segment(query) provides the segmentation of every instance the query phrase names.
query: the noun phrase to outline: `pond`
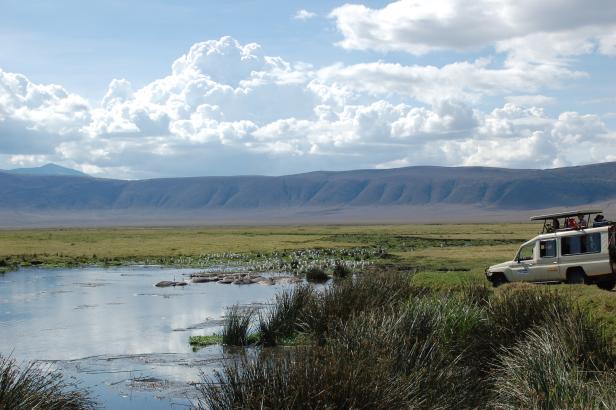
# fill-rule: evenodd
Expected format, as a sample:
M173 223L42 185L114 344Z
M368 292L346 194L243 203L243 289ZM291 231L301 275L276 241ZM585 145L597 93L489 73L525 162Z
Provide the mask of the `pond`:
M115 268L43 269L25 269L0 275L0 353L13 356L16 360L41 360L61 369L64 373L92 391L101 405L111 409L134 408L152 409L187 408L194 393L194 383L198 383L200 371L210 372L219 367L224 359L222 346L211 346L195 352L188 343L189 336L211 334L219 329L226 305L260 305L270 301L285 285L263 286L258 284L242 285L212 283L194 283L180 287L157 288L154 284L163 280L178 281L187 279L197 269L175 269L150 266L132 266Z

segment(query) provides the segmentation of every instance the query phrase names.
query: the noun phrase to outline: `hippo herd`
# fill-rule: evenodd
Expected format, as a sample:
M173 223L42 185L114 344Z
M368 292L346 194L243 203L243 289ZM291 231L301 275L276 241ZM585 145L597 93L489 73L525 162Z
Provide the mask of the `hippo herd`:
M185 286L189 283L204 283L215 282L223 284L232 284L239 285L258 284L268 286L279 284L290 284L300 282L302 279L296 276L280 276L264 277L259 275L244 273L212 273L205 272L192 274L190 281L162 281L155 284L156 287L166 287Z

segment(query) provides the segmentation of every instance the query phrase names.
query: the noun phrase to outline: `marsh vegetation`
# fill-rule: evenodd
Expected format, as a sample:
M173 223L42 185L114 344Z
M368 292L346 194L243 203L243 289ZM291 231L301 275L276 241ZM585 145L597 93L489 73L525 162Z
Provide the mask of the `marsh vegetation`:
M48 366L32 362L19 364L12 357L0 355L0 410L14 410L47 409L51 410L94 409L95 403L88 392L65 379L61 373Z
M198 407L207 409L298 408L316 409L332 408L613 408L616 403L610 393L616 386L616 352L602 325L569 297L550 289L528 286L506 286L496 292L482 285L471 284L445 291L414 284L411 275L402 272L365 275L336 282L322 291L316 291L307 284L278 294L273 304L261 318L257 337L262 347L253 354L231 360L213 376L204 376ZM302 337L303 344L281 350L271 347L298 336Z
M315 282L296 285L278 293L270 303L259 310L236 306L228 307L219 333L189 339L194 348L215 344L242 346L248 354L234 354L217 373L204 375L196 405L202 408L485 408L615 408L616 404L609 393L616 388L616 296L595 287L560 285L542 286L509 284L495 290L488 287L482 272L485 266L511 258L520 243L537 233L537 226L522 224L484 225L435 225L147 229L48 230L0 232L0 271L31 265L47 266L92 264L109 265L136 263L205 268L208 274L223 266L240 273L271 271L303 276ZM190 286L211 286L204 281Z

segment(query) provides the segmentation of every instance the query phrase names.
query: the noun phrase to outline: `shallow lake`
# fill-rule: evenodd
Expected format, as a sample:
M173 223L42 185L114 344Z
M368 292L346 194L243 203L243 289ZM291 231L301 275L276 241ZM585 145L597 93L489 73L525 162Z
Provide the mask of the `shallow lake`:
M226 305L258 305L266 303L286 285L265 286L210 283L194 283L181 287L158 288L153 285L162 280L184 280L198 269L176 269L147 266L133 266L116 268L44 269L25 269L0 275L0 353L12 355L16 360L43 360L63 370L66 376L73 378L92 390L101 406L112 409L187 408L194 393L193 384L200 381L200 371L210 372L222 364L223 347L213 346L194 352L188 342L189 336L211 334L219 329Z

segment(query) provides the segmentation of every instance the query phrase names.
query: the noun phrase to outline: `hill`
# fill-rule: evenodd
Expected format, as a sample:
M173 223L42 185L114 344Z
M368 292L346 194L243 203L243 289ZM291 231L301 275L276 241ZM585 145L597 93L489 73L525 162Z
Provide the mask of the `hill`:
M69 176L27 175L0 172L0 215L0 225L10 224L11 215L30 215L34 218L47 214L95 214L103 220L105 214L124 215L129 222L132 214L141 219L150 214L156 220L184 218L213 218L224 222L225 217L240 216L249 221L251 216L266 215L274 223L277 216L310 216L316 220L326 215L351 215L376 221L415 209L431 211L438 217L438 209L458 209L461 214L527 214L531 210L570 207L616 200L616 162L583 166L541 170L472 167L444 167L426 166L379 170L362 170L335 172L315 172L277 177L253 176L171 178L130 181Z
M38 167L24 168L19 168L3 171L11 174L34 175L53 175L72 176L76 176L87 177L88 175L79 171L72 169L64 167L51 163Z

